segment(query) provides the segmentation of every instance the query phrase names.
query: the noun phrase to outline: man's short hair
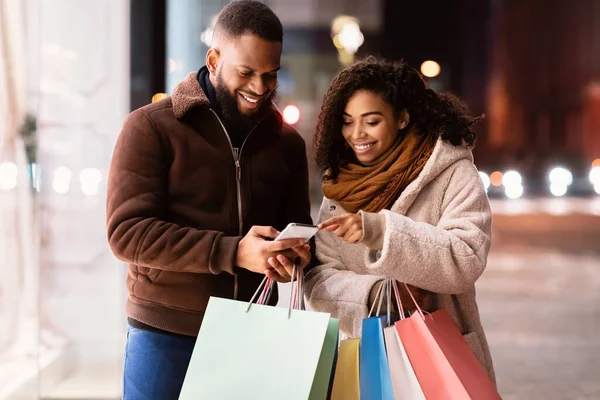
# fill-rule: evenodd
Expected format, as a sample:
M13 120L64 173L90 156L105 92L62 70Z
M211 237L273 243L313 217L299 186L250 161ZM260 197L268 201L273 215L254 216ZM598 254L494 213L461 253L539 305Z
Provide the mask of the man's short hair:
M281 22L274 12L267 6L260 1L252 0L236 0L225 6L219 15L215 25L215 39L220 38L235 38L245 34L251 34L256 35L267 41L276 42L283 42L283 30Z

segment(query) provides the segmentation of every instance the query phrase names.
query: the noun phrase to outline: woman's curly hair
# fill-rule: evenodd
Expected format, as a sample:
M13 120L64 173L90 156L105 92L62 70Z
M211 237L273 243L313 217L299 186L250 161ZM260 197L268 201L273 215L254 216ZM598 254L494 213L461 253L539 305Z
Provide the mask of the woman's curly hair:
M386 102L392 106L397 116L405 108L410 116L410 126L415 125L418 132L438 134L445 140L454 145L465 143L469 146L474 146L476 135L470 127L482 117L475 118L468 116L466 107L455 95L438 93L428 87L418 71L403 62L395 62L380 60L372 56L346 67L335 76L324 98L318 117L314 138L314 145L316 152L316 164L324 171L329 170L327 178L336 178L340 165L352 159L352 152L345 145L345 141L341 133L343 120L343 114L348 100L357 90L367 90L380 95Z

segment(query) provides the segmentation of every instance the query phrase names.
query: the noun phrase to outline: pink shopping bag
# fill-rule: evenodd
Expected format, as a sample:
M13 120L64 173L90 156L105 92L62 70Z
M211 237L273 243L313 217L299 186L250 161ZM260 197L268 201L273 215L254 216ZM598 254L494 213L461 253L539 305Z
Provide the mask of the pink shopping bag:
M395 326L425 396L429 400L497 400L501 398L482 366L478 361L448 313L442 309L426 315L415 302L417 310L411 317L396 322Z

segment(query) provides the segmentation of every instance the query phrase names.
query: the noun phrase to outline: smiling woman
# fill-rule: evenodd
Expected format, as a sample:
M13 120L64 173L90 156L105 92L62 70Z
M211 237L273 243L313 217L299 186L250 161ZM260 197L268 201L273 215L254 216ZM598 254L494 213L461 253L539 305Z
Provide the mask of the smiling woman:
M359 90L352 95L345 108L342 134L347 143L353 150L357 159L363 164L367 164L377 159L393 146L398 140L398 131L403 129L408 125L410 118L406 110L396 113L391 105L384 101L382 97L368 90Z
M402 293L399 300L405 310L414 311L416 304L430 312L444 310L453 317L463 334L474 340L473 352L492 380L494 373L489 351L477 309L474 284L484 270L490 245L491 212L483 183L473 163L471 148L476 137L470 126L478 119L469 117L459 99L431 90L417 71L404 63L395 63L369 58L344 69L335 77L324 99L315 133L316 161L325 174L322 183L324 197L319 216L319 229L315 243L317 259L314 266L306 275L306 292L309 305L313 310L327 312L340 320L340 329L351 337L360 337L362 321L367 316L382 282L391 279L407 284L416 300Z

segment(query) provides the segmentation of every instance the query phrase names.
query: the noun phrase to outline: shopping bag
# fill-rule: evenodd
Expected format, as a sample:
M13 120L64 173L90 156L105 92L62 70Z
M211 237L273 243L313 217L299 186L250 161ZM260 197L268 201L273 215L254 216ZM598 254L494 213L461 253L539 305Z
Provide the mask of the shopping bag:
M328 314L297 309L276 307L211 297L205 313L179 398L184 400L209 399L213 400L226 399L276 399L321 400L326 398L330 382L339 331L339 321ZM260 297L266 300L269 296L268 281ZM302 292L297 303L302 304ZM296 287L300 286L299 280Z
M359 367L361 400L394 400L389 366L387 357L383 332L384 327L389 324L391 306L389 289L388 294L387 316L382 316L370 317L373 313L375 304L379 298L378 315L381 307L384 294L384 290L389 287L382 284L367 318L362 320L362 334L360 348L360 363Z
M360 339L346 339L341 341L339 347L332 392L331 400L360 400L359 371L359 351Z
M330 318L323 346L317 367L313 384L310 393L309 400L319 400L331 397L331 393L335 374L335 360L338 353L339 325L339 319Z
M361 400L394 400L389 367L386 352L383 331L384 326L387 320L387 316L379 316L363 319L362 326L362 333L360 351L360 388Z
M395 326L425 396L429 400L445 399L458 400L496 400L501 398L488 376L464 339L448 313L442 309L426 315L415 302L417 310L411 317L396 322Z
M401 341L397 334L395 327L391 326L384 329L384 333L393 391L395 399L426 400L423 392Z
M421 388L402 342L394 325L384 328L384 334L387 354L390 370L393 391L395 399L425 400L425 396ZM395 298L401 320L404 319L404 310L401 303L398 289L394 280L393 283L393 288L396 295ZM391 279L387 284L392 284Z

